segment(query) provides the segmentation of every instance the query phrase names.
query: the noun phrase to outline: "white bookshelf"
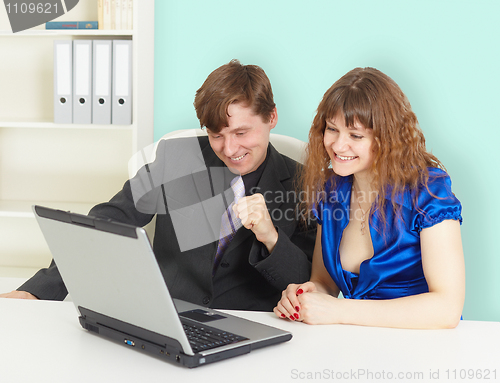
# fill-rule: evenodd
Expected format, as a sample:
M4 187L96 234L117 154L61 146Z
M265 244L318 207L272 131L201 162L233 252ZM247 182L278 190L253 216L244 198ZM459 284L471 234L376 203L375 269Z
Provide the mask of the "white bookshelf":
M100 36L134 36L134 30L97 30L93 29L87 30L52 30L32 29L30 30L18 32L14 34L10 31L0 31L0 36L8 36L13 38L28 37L41 37L43 36L50 37L83 36L93 36L91 37Z
M110 198L121 188L128 177L128 161L137 151L153 142L154 48L154 0L134 0L133 30L45 30L43 26L12 34L4 6L0 11L0 50L2 58L0 62L0 271L21 268L31 270L46 266L50 261L51 257L31 211L31 205L37 204L86 214L91 207ZM133 121L131 125L97 125L53 124L53 41L57 39L129 39L133 41L133 111ZM97 0L80 1L74 9L57 19L57 21L76 21L97 20Z
M34 120L21 120L23 119L17 121L13 120L0 122L3 128L38 128L45 129L49 128L56 129L82 129L82 125L76 124L57 124L50 121ZM132 130L134 129L134 125L110 125L88 124L90 125L85 125L85 129L96 129L100 130L107 129Z

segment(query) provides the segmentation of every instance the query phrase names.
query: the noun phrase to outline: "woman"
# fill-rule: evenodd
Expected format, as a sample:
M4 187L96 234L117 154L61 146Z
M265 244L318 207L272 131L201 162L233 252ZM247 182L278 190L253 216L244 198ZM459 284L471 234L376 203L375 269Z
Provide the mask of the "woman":
M461 205L451 191L451 182L440 161L425 149L425 140L407 98L392 79L374 68L357 68L344 75L324 95L310 130L305 173L302 182L302 190L309 190L308 207L316 216L319 222L310 282L289 285L274 310L277 316L312 324L336 323L405 328L454 328L459 323L465 295L465 273L460 231ZM340 291L346 299L338 299Z

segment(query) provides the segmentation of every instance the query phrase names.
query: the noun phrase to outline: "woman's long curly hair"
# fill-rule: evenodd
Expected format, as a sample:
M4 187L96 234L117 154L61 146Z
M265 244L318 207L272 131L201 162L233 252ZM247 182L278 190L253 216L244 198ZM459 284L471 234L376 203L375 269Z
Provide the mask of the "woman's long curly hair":
M372 186L378 193L378 197L372 208L372 213L378 210L385 222L384 208L386 203L386 194L390 189L393 211L401 218L401 205L396 204L394 197L408 189L415 191L413 199L417 199L418 187L423 184L426 188L429 175L427 167L445 168L440 161L426 150L424 136L419 127L417 119L406 96L395 82L388 76L374 68L356 68L347 73L328 89L319 105L309 133L309 140L306 152L305 169L300 180L301 190L307 193L306 206L309 211L314 208L319 201L325 198L324 192L326 182L334 174L330 166L330 158L325 149L323 139L327 121L339 116L343 116L346 126L352 127L356 121L373 131L373 140L374 159L371 169L373 176Z

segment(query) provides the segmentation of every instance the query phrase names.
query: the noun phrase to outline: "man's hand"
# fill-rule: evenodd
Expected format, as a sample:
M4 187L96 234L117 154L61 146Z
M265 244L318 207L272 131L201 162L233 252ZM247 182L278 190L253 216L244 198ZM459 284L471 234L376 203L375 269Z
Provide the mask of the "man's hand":
M241 198L233 207L233 211L237 213L244 227L251 230L256 236L257 240L263 243L271 254L278 240L278 235L270 216L263 195L257 192L256 194L246 197Z
M30 293L23 291L18 291L16 290L8 293L6 293L0 294L0 298L5 298L24 299L39 299Z

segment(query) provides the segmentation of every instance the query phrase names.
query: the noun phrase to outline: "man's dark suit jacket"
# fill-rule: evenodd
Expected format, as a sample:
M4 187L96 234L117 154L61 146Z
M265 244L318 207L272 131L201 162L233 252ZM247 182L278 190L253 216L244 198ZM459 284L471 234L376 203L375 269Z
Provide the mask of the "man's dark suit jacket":
M172 297L181 299L212 308L271 311L281 297L281 293L289 283L301 283L309 280L316 230L315 224L307 226L299 221L298 206L298 196L294 189L296 178L302 165L278 153L270 143L269 158L255 191L265 195L266 204L278 233L278 242L270 255L262 243L258 241L252 231L243 227L239 229L226 251L214 277L212 271L217 245L216 241L185 251L181 251L167 206L164 188L156 188L157 198L165 211L157 213L153 249ZM88 215L143 227L153 219L154 211L138 211L133 197L131 185L141 172L137 176L126 182L122 190L107 203L96 205ZM17 290L29 292L41 299L62 300L68 294L54 261L47 269L42 269ZM206 137L198 137L202 158L208 168L224 167L223 163L212 150ZM169 166L164 159L167 149L159 145L155 162L151 166ZM194 174L186 177L193 185L197 182Z

